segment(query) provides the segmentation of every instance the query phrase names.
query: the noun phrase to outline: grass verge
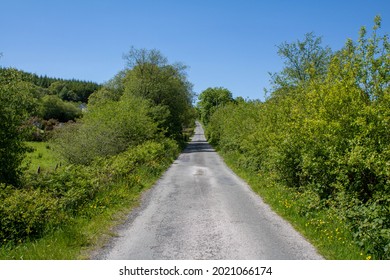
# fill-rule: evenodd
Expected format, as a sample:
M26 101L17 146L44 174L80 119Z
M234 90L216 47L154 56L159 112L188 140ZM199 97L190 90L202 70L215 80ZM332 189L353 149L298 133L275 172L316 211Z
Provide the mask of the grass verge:
M142 192L152 186L154 182L158 177L158 173L143 182L139 182L138 186L129 186L124 182L107 187L92 201L84 207L83 214L72 218L68 223L53 230L39 239L30 241L22 242L19 245L11 244L1 247L0 252L0 259L39 260L64 260L89 259L91 252L100 248L114 235L113 228L124 220L132 209L138 205L139 199Z
M165 144L152 142L145 143L112 158L97 162L95 166L86 167L78 166L64 166L55 171L32 176L27 189L23 191L4 189L17 199L27 197L27 203L26 208L21 209L7 205L0 209L1 218L9 224L8 234L10 229L19 230L20 239L8 240L1 238L0 259L49 260L61 259L62 260L89 259L92 252L103 246L114 233L113 228L124 220L132 209L138 205L142 192L150 188L162 174L171 164L179 151L176 145L171 141ZM44 204L35 205L28 195L30 190L32 194L36 194L35 190L49 198L50 206L58 210L45 216L46 229L41 232L34 231L40 228L30 226L30 232L37 232L30 238L25 238L26 233L25 228L29 226L29 217L34 218L39 222L34 215L35 211L44 208Z
M326 259L340 260L371 259L371 256L361 252L359 248L354 242L351 234L344 221L340 219L336 212L333 208L325 209L312 209L309 214L302 215L301 209L310 207L310 201L303 194L284 186L272 179L271 174L257 174L247 170L236 163L237 155L219 152L224 159L227 165L238 175L247 182L256 193L260 195L267 204L277 213L285 219L311 243L315 246L320 254Z

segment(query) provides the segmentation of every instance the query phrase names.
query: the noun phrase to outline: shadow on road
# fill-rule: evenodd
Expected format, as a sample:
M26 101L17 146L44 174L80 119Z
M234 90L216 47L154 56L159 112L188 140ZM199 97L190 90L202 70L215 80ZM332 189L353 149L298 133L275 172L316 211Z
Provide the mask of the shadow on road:
M215 151L212 147L207 141L200 140L196 141L197 140L190 142L184 150L183 153L187 153L204 152L215 152Z

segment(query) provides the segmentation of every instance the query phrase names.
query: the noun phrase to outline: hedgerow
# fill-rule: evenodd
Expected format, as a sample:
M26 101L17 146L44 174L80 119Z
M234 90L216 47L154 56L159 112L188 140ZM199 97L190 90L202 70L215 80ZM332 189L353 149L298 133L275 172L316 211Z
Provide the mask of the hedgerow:
M262 176L266 176L285 186L286 190L299 194L295 201L279 202L294 206L302 216L310 218L313 213L324 211L338 217L349 230L355 242L367 256L378 259L390 259L390 133L390 72L390 45L386 36L379 36L380 18L376 17L372 37L368 38L363 27L358 42L348 41L343 49L334 53L325 64L326 71L322 68L321 75L315 75L314 66L309 63L306 71L313 71L308 78L294 83L280 83L265 102L255 102L251 101L237 104L231 104L218 108L211 117L207 129L208 139L224 153L234 154L238 165Z
M27 180L28 184L23 188L0 184L0 198L2 202L0 206L0 239L2 244L11 243L17 243L41 237L46 233L71 222L73 218L82 215L90 215L89 206L98 204L103 207L100 195L106 192L108 188L115 188L119 184L126 180L126 187L142 189L142 176L151 176L165 169L177 155L179 150L178 145L172 140L165 140L160 142L149 141L129 149L122 153L110 158L97 160L89 166L73 165L68 165L53 172L38 174L31 174ZM106 207L111 206L107 203Z

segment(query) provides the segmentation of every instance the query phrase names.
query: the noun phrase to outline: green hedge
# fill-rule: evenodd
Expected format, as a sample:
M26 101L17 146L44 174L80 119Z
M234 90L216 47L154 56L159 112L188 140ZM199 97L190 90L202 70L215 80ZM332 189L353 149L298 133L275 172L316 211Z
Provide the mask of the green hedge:
M0 207L0 239L2 244L23 242L24 240L38 238L47 232L63 225L71 222L72 218L81 215L90 215L88 206L102 204L99 197L109 188L115 188L115 185L126 181L126 185L132 188L142 188L142 176L146 176L160 172L166 168L178 154L179 148L174 140L164 140L160 142L149 141L129 149L122 153L107 159L97 159L91 166L73 165L66 166L50 173L32 174L26 179L27 185L18 188L1 184L0 195L1 202Z
M323 209L336 213L349 228L356 242L364 252L377 259L390 259L390 89L389 62L390 45L386 37L380 37L375 31L380 27L376 24L372 38L366 38L363 31L357 45L349 40L344 49L333 55L325 76L314 78L307 82L293 86L278 89L264 102L250 102L230 105L217 109L206 128L208 139L225 153L235 154L238 166L270 178L294 192L298 192L308 199L307 207L298 206L302 216L310 216L312 212Z

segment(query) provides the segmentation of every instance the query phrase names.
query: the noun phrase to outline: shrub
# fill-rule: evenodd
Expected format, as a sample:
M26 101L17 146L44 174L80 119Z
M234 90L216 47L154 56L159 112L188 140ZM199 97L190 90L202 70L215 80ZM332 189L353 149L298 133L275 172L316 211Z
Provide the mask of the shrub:
M135 147L133 147L122 153L110 159L110 167L113 171L113 175L117 178L125 178L139 168L147 168L149 172L158 172L174 159L177 155L179 151L179 148L175 141L167 139L159 142L148 141Z
M30 239L38 238L47 232L59 226L70 223L73 218L82 215L92 215L88 209L90 205L99 204L99 197L105 194L107 190L125 182L127 186L142 189L141 176L153 177L169 165L179 152L179 147L174 140L165 139L158 142L154 141L149 141L128 149L124 152L108 159L99 158L88 166L78 165L69 165L49 173L31 174L26 179L29 185L19 189L0 183L0 198L2 202L0 206L0 237L1 243L15 243Z
M148 101L138 98L129 96L123 98L119 101L109 101L89 107L87 112L82 119L76 123L70 124L59 130L55 138L55 142L62 156L71 163L78 164L91 164L93 160L99 157L104 157L116 155L124 151L129 147L137 145L147 140L157 137L157 126L149 115L150 108Z
M41 114L44 119L47 120L51 119L55 119L61 122L67 122L71 120L75 120L75 119L80 117L82 113L80 108L73 103L61 100L61 98L56 95L47 95L42 98L42 110Z
M37 189L15 189L11 188L5 189L4 184L1 189L1 194L2 202L0 206L0 216L1 224L0 237L1 243L22 241L28 237L31 238L41 236L48 227L58 225L63 221L61 215L58 211L58 201L47 192Z

